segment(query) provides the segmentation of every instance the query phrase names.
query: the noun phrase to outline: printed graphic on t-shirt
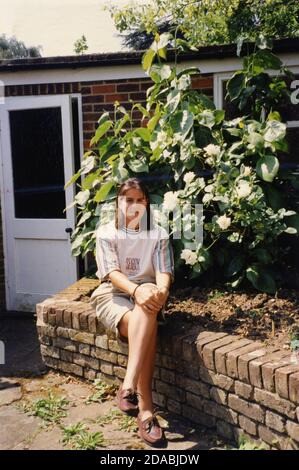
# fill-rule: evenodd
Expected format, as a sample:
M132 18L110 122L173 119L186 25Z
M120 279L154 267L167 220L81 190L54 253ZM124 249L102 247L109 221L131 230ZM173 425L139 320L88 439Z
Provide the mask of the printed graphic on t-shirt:
M135 274L139 272L140 270L140 258L130 257L126 257L126 270L128 273Z

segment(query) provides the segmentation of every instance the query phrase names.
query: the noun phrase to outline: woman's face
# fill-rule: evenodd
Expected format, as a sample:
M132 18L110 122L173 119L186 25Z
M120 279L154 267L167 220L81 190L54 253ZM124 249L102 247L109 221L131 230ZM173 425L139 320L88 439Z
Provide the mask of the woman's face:
M146 211L147 201L145 196L141 190L132 188L126 191L126 193L119 197L119 207L122 213L125 217L127 227L130 223L133 229L139 222L139 221L145 212Z

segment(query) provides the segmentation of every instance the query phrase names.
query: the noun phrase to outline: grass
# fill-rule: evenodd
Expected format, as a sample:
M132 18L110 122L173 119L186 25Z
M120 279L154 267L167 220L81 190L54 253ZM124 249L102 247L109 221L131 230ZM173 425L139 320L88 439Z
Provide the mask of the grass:
M104 437L102 432L90 432L84 423L78 421L78 423L64 427L62 427L62 431L63 435L62 440L63 445L69 445L76 450L94 450L98 447L105 447L105 442Z
M257 443L253 441L252 441L247 437L245 435L241 435L238 440L238 447L234 448L235 447L225 446L226 450L244 450L248 451L257 450L267 450L267 446L263 443Z
M119 410L111 410L106 415L98 417L95 422L101 426L104 426L105 424L109 424L113 422L113 420L119 418L123 416L123 413Z
M66 408L69 402L65 397L60 397L55 395L51 392L49 392L47 397L38 399L30 403L26 403L22 405L22 410L26 413L30 415L39 417L47 423L60 423L60 420L67 415Z

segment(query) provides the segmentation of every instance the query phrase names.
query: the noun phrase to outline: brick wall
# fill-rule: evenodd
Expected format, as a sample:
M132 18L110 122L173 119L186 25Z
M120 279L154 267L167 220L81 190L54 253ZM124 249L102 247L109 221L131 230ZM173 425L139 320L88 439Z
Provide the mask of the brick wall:
M82 93L82 104L83 142L84 152L90 149L89 142L93 135L97 126L97 122L100 116L105 111L109 111L113 120L114 101L119 101L125 108L130 109L132 105L129 100L137 102L145 103L146 93L147 88L153 84L148 78L141 79L106 80L102 80L83 82L73 82L41 84L11 85L5 87L5 96L20 96ZM213 98L213 75L203 74L193 78L192 85L194 89L200 89L211 98ZM5 296L3 246L3 233L0 219L0 308L4 308L5 304ZM136 110L133 113L133 119L136 126L140 125L141 113Z
M179 331L171 321L166 325L159 325L156 361L153 383L153 397L156 404L182 416L213 429L220 435L234 442L242 434L257 442L264 442L269 448L290 449L299 447L299 364L293 364L290 352L266 347L264 344L221 332L204 331L196 326L190 332L190 324L182 325ZM120 382L124 378L127 361L127 347L118 341L112 333L105 332L102 325L98 322L94 310L89 303L89 296L98 284L97 280L83 278L65 290L37 305L37 326L44 363L51 368L92 380L99 378L108 382Z

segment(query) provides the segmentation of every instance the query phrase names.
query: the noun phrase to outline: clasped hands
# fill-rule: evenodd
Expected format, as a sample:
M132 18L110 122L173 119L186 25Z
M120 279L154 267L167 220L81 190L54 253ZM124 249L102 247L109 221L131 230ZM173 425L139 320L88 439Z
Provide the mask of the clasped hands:
M153 285L144 285L140 284L135 292L135 300L137 304L141 306L149 313L158 313L161 308L163 307L166 302L167 298L169 294L169 291L167 287L160 287Z

